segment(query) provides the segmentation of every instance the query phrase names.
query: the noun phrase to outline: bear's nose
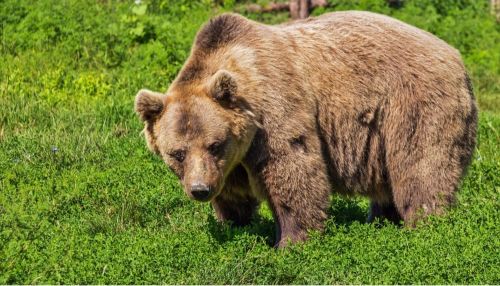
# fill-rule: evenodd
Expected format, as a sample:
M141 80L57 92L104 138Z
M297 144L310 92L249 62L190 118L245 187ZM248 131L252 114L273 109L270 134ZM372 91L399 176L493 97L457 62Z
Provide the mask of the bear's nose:
M193 184L191 187L191 193L193 197L197 200L201 200L201 201L205 200L209 197L210 193L210 191L209 187L204 184Z

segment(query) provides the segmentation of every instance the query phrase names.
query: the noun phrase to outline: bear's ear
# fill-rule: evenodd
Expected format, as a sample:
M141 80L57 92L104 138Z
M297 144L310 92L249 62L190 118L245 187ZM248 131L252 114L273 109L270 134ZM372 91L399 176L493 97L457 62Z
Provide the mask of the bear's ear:
M235 97L237 89L237 85L236 81L232 75L228 71L224 70L220 70L214 74L210 82L208 87L209 91L209 95L217 101L223 103L230 103L235 101Z
M142 121L150 121L156 118L162 111L164 107L164 99L165 95L145 89L141 89L137 94L135 100L135 110L138 115Z

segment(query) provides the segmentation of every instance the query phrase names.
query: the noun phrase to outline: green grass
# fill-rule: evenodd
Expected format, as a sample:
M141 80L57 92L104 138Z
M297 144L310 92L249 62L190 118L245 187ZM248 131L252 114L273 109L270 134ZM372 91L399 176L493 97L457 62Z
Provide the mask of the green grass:
M473 78L480 107L479 145L455 206L446 216L434 218L412 231L388 224L380 227L364 223L369 203L364 199L345 199L334 195L325 234L313 233L307 243L280 250L273 249L274 225L269 210L264 206L255 222L249 227L235 228L216 222L210 205L188 201L177 181L160 160L149 153L140 134L142 127L132 110L134 95L142 87L165 91L188 55L192 40L201 23L220 11L208 1L146 1L147 7L119 1L26 1L2 0L0 4L1 33L0 80L0 284L93 283L133 284L155 283L193 284L260 283L272 284L347 283L423 283L500 284L500 40L500 28L488 14L488 7L475 1L446 1L444 9L438 0L410 1L400 10L389 9L380 1L331 1L336 9L367 9L392 15L435 33L461 50ZM283 21L283 14L248 15L269 22ZM233 7L226 1L226 9Z

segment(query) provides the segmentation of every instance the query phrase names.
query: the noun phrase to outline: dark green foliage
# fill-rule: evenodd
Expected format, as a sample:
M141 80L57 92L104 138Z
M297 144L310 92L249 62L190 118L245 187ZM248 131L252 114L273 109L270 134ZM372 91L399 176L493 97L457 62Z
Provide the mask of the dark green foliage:
M500 280L499 238L500 148L500 54L499 27L489 15L486 1L467 1L407 0L400 9L388 8L384 0L331 1L335 10L366 9L388 14L433 32L460 50L472 75L480 105L479 147L461 190L456 207L445 216L431 219L413 231L388 224L377 226L364 223L368 205L365 199L333 198L325 234L313 233L309 242L282 250L273 249L274 225L268 208L264 206L255 222L247 228L235 228L216 222L209 205L189 201L176 180L160 160L149 153L139 133L142 127L132 110L134 94L142 87L164 91L187 57L195 34L203 22L221 10L208 1L143 1L138 6L131 1L56 1L0 0L1 39L0 72L0 284L21 283L117 283L223 284L228 283L304 284L309 283L424 283L497 284ZM283 21L285 14L249 15L270 22ZM226 8L233 5L233 1L222 1Z

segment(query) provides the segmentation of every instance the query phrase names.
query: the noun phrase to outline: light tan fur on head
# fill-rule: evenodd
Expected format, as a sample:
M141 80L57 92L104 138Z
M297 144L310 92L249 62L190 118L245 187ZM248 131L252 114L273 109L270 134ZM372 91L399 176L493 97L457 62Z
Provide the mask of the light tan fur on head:
M220 69L207 79L202 81L198 81L196 85L173 84L168 91L169 97L145 90L141 90L136 97L136 110L142 120L146 123L145 134L150 149L161 155L167 164L179 177L183 183L186 193L194 199L191 189L196 185L202 185L210 189L210 196L199 200L209 200L219 194L224 186L226 178L246 154L257 128L255 116L239 98L237 81L230 72Z

